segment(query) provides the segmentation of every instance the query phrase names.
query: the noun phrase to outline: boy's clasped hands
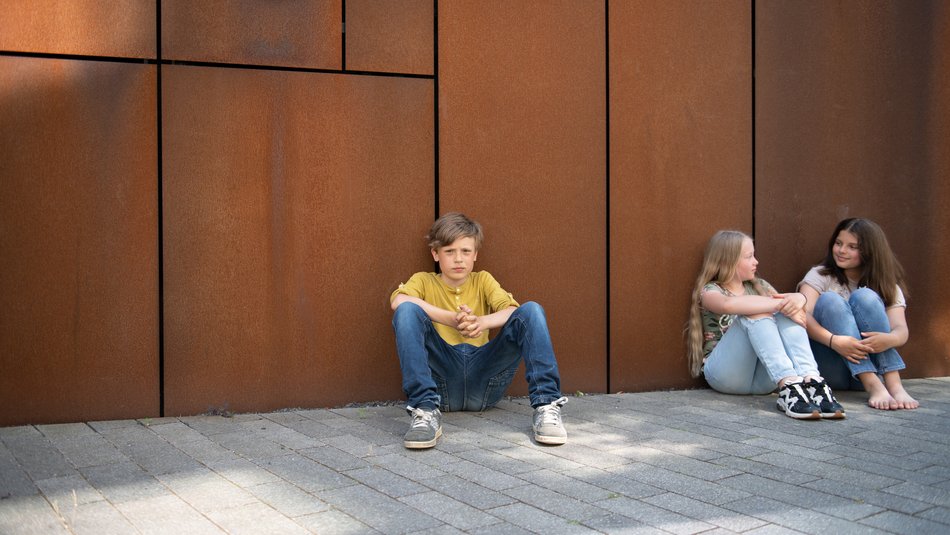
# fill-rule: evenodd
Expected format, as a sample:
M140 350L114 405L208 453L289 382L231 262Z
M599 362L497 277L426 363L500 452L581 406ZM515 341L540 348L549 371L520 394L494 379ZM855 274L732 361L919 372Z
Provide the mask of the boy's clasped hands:
M455 318L456 328L465 338L476 338L482 333L483 327L478 318L469 306L463 304L459 306L459 310Z

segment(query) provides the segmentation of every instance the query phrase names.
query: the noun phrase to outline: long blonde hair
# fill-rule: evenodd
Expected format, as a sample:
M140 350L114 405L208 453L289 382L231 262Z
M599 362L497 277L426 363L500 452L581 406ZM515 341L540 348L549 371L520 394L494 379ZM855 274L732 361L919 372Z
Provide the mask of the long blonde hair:
M722 284L734 279L740 258L742 245L745 239L752 239L743 232L732 230L720 230L711 237L705 249L702 267L694 285L689 318L686 328L687 358L691 375L696 378L700 375L704 356L704 337L702 321L701 296L704 287L711 282ZM766 293L756 278L752 283L757 293L762 294Z

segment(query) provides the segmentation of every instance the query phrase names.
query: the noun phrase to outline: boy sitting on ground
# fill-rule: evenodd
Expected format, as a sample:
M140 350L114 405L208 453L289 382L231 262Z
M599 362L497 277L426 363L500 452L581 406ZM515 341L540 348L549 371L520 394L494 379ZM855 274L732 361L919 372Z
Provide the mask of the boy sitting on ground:
M483 239L481 226L461 213L447 213L434 222L427 237L433 258L439 265L440 273L418 272L392 293L393 324L402 375L402 384L411 418L410 428L404 439L404 447L412 449L432 448L442 434L441 411L483 411L500 401L511 382L521 359L525 361L530 403L534 407L533 428L535 441L545 444L565 444L567 436L559 410L568 400L561 395L559 373L543 309L534 301L519 305L487 271L472 271ZM497 336L489 340L489 329L502 328Z

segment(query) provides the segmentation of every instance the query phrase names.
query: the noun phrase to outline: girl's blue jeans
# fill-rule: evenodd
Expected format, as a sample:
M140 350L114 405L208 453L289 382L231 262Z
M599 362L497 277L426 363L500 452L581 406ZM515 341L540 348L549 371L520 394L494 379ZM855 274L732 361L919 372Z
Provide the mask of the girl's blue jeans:
M495 405L503 396L511 382L523 357L525 365L531 405L535 407L553 402L561 397L559 373L543 309L538 303L528 302L517 308L495 337L484 345L478 347L468 344L450 345L441 338L427 314L415 303L404 303L397 307L393 319L393 324L403 380L402 386L410 407L432 409L437 407L444 411L480 411Z
M891 328L883 301L877 293L868 288L860 288L850 294L848 301L832 291L822 293L815 305L813 316L817 322L835 335L847 335L861 340L861 332L890 332ZM852 363L823 343L812 340L811 346L822 374L832 389L851 390L864 390L861 382L855 377L861 373L872 372L879 375L892 371L900 370L907 367L896 349L892 348L876 354L869 354L867 359L860 360L858 364Z
M818 375L818 369L811 351L806 330L798 324L781 314L777 314L761 319L752 319L738 315L708 357L702 370L707 382L714 390L729 394L766 394L775 390L779 380L791 376Z

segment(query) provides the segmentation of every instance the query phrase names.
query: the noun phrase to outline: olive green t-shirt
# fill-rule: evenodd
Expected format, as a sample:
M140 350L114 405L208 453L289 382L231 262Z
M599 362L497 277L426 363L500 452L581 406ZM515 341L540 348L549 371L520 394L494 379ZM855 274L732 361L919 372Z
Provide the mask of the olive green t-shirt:
M421 299L432 305L442 309L457 312L460 305L464 304L471 308L475 315L482 316L496 312L512 306L519 306L518 302L512 298L512 294L504 290L488 271L473 272L460 287L454 288L446 284L436 272L417 272L406 282L401 284L390 296L391 301L399 294L403 294ZM487 330L475 338L465 338L455 328L433 322L441 337L451 345L465 343L477 346L484 345L490 338Z

